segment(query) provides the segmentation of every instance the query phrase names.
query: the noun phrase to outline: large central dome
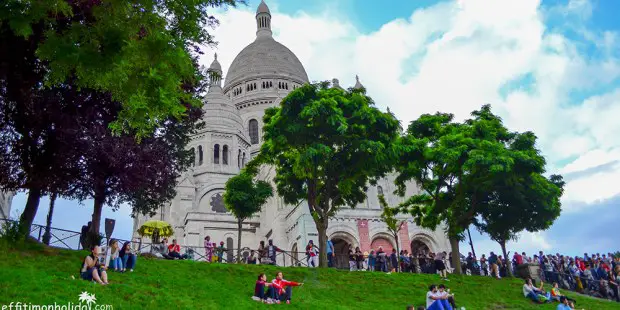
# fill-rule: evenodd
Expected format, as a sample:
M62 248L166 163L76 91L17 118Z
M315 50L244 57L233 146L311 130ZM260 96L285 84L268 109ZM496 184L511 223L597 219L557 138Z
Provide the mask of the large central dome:
M271 22L271 16L268 8L263 1L258 8L256 16L257 26L257 36L256 40L243 49L236 57L233 61L226 75L224 89L225 92L232 86L239 82L259 77L276 76L279 78L286 78L301 84L308 82L308 78L305 69L294 53L285 46L273 39L270 26Z

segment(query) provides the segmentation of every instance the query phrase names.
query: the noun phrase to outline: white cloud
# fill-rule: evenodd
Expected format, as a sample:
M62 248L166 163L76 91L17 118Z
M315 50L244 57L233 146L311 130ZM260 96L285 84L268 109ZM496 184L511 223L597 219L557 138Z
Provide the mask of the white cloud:
M605 160L620 159L614 148L620 149L620 139L616 136L620 129L620 88L583 99L573 96L574 91L594 91L620 77L620 61L610 52L618 48L617 34L609 31L598 33L581 27L584 42L565 36L558 28L590 17L593 5L587 0L571 0L567 5L543 9L539 0L469 0L444 2L413 12L409 18L393 20L372 33L362 33L346 18L329 13L314 15L298 12L293 15L281 14L271 7L275 38L288 47L301 59L311 80L330 80L337 76L343 86L352 85L356 73L380 107L389 106L405 124L423 113L450 112L462 119L485 103L491 103L512 130L533 130L540 138L539 145L548 157L551 168L561 168L563 173L573 173L591 168ZM213 32L220 43L216 51L225 71L233 59L255 36L254 7L240 10L230 10L219 16L222 25ZM620 166L610 166L608 170L573 178L567 183L564 201L590 203L620 194L620 188L611 184L620 177ZM583 44L593 43L604 55L595 59L584 53ZM566 21L558 27L548 27L544 24L551 13ZM576 160L562 168L558 163L576 156ZM202 62L209 65L213 54L208 50ZM521 80L527 84L514 87Z

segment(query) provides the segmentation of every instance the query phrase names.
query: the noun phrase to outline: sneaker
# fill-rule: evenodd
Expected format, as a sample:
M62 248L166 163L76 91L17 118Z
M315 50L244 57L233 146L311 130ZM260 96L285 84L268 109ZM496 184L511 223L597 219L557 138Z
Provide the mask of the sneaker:
M288 300L287 299L286 304L290 304L290 300Z
M276 300L276 304L280 304L281 303L280 300Z
M254 296L252 296L251 299L255 301L261 301L260 297Z
M131 269L128 271L132 272L135 270Z

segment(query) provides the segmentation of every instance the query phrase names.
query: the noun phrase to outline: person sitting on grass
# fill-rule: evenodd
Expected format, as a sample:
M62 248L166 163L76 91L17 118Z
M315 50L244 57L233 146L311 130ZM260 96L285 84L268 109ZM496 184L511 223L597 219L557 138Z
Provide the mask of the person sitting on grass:
M301 286L304 284L296 282L284 280L282 272L277 272L275 280L273 278L271 285L268 290L268 296L274 300L278 304L284 301L289 305L291 300L292 294L292 286Z
M523 287L523 291L524 297L528 298L537 303L550 302L551 297L549 293L545 293L543 289L543 282L541 281L539 288L534 287L533 283L531 278L527 278Z
M100 284L105 285L109 284L108 283L107 275L106 271L106 267L100 264L99 260L100 248L99 246L91 246L91 253L85 257L80 273L81 278L88 281L95 281Z
M569 301L571 303L576 304L576 301L567 297L564 295L562 295L559 289L559 286L557 282L554 282L553 285L551 292L551 296L552 300L559 301L560 301L562 297L563 297Z
M121 258L122 264L122 272L128 270L132 273L137 260L137 258L136 254L132 252L130 244L130 242L125 242L122 247L119 253L119 257Z
M426 295L426 304L427 310L453 310L450 304L447 300L447 296L441 296L439 293L436 285L430 285L429 290Z
M574 304L573 306L565 296L561 296L560 299L560 303L557 307L556 309L559 310L570 310L574 309Z
M450 289L446 290L446 287L442 284L441 283L438 287L438 294L442 296L446 297L446 299L455 310L456 308L456 306L454 296L453 294L450 294Z
M118 241L115 239L111 239L109 243L109 245L106 250L106 254L105 256L108 261L106 262L107 266L111 268L114 271L118 271L118 272L122 271L122 267L123 268L121 259L119 256L120 249L119 248Z
M270 287L272 286L272 283L265 282L267 281L266 275L263 273L259 274L259 275L255 285L255 289L254 296L251 298L256 301L260 301L264 303L272 303L271 299L269 298L268 300L268 295L265 294L265 286Z
M168 256L172 259L183 259L183 258L180 253L180 245L178 244L176 239L173 239L172 244L171 243L168 247Z

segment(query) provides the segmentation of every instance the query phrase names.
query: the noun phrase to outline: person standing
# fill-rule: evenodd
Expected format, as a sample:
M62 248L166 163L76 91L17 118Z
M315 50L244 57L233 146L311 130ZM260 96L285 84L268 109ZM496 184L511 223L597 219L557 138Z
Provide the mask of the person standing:
M488 261L490 265L491 269L491 275L497 278L498 279L500 279L498 264L498 258L495 254L494 252L490 252L490 255Z
M348 255L349 253L349 263L350 271L354 271L357 269L356 258L355 251L354 253L353 249L351 245L349 248Z
M360 271L364 270L364 256L359 247L356 247L356 251L355 252L356 258L357 270Z
M373 249L371 249L369 254L368 257L368 270L371 271L375 271L376 257L375 253Z
M318 248L314 245L312 240L311 239L306 247L307 263L308 267L318 267Z
M206 261L210 263L212 260L213 253L215 248L216 244L210 240L210 236L206 236L204 240L205 255Z
M333 264L334 254L335 256L334 246L331 240L328 239L326 245L326 249L328 261L328 267L330 267L330 268L334 266Z
M260 241L258 251L259 262L260 264L264 264L267 263L267 250L264 241Z
M277 252L283 252L278 247L273 244L273 240L271 238L268 242L267 250L267 254L270 261L269 264L272 265L276 265L276 258Z
M435 259L435 268L439 273L439 274L442 279L447 281L447 274L446 267L444 262L445 252L440 252L436 254Z

